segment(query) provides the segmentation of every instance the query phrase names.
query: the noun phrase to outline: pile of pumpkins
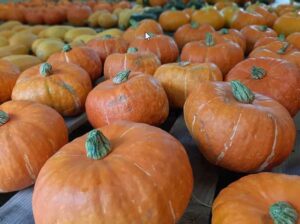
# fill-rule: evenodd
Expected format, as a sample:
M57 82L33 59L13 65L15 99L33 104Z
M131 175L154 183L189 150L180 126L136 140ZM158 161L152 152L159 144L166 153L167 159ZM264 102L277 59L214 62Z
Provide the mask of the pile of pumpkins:
M221 191L214 203L212 210L212 224L267 223L299 223L300 202L296 196L300 189L300 177L265 172L282 163L291 153L295 143L296 129L293 117L300 111L300 48L299 17L296 6L280 4L275 10L263 4L247 5L245 11L232 2L219 2L214 5L201 8L171 9L160 13L157 21L153 19L127 16L126 23L120 25L114 11L120 6L120 16L123 10L133 10L129 2L109 3L89 1L84 6L92 7L96 12L79 22L106 27L101 22L110 22L119 27L99 31L88 27L75 27L71 25L25 25L17 21L9 21L0 25L0 159L0 193L21 190L35 183L33 198L33 212L36 224L65 223L177 223L189 203L193 188L193 173L186 151L179 141L157 127L165 122L171 108L183 109L184 118L188 129L205 158L213 164L235 172L256 173L242 178ZM94 130L68 143L68 131L63 118L77 116L85 111ZM39 2L17 5L5 5L5 7L41 7ZM163 1L152 1L153 5L164 5ZM59 2L60 6L72 4L67 2ZM97 83L102 75L106 81ZM107 11L98 11L94 8L103 10L104 4ZM169 36L163 32L173 32Z

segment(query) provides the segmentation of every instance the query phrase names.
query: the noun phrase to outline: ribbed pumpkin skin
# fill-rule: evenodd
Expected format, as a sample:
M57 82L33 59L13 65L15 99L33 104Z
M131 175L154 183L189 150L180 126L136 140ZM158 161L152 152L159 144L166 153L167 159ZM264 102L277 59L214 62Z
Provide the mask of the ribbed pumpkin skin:
M151 124L152 125L158 125L163 123L167 118L169 111L169 106L167 96L163 88L157 80L151 76L140 73L131 73L128 80L126 82L119 84L114 84L111 79L101 83L94 88L89 94L86 101L86 112L89 120L93 127L101 127L117 120L126 120Z
M246 40L243 34L239 31L235 29L228 29L228 33L226 34L221 34L219 31L219 35L220 33L224 39L227 40L232 41L236 43L241 47L244 52L245 52L246 48Z
M274 223L269 214L269 209L272 204L281 201L286 201L293 205L298 212L300 211L300 202L298 197L300 189L300 180L299 176L270 173L260 173L258 174L248 175L229 185L229 186L222 190L213 203L212 214L212 224L249 224L260 223L258 224ZM298 218L297 224L300 224L300 219Z
M20 72L18 68L16 66L9 62L5 60L0 60L0 103L1 103L10 99L11 97L12 90L20 74Z
M191 167L183 146L173 137L160 129L144 124L121 121L101 128L102 133L110 140L113 151L101 160L87 159L85 147L86 135L76 139L62 148L56 155L49 160L40 173L33 193L33 211L36 224L63 223L81 224L86 223L151 224L155 223L166 224L175 223L183 213L191 196L193 185L193 179Z
M300 71L297 65L294 64L285 60L281 60L270 58L252 58L245 60L235 66L226 76L226 81L236 80L240 81L253 91L272 98L280 103L290 112L291 116L296 115L300 108ZM266 75L261 79L254 79L251 74L251 70L254 66L262 68L266 71Z
M50 56L48 60L49 63L52 63L56 61L68 63L73 63L78 65L86 71L89 75L92 81L94 81L98 78L100 77L102 70L102 63L96 51L91 48L87 47L75 47L70 50L71 51L65 52L58 52Z
M110 79L108 78L113 78L119 71L128 69L133 72L141 72L146 74L153 75L157 68L161 65L160 61L156 55L150 52L142 53L137 52L135 53L127 53L123 54L119 53L109 55L106 60L104 66L104 74L105 78Z
M230 28L236 29L240 30L246 26L251 25L266 25L267 23L266 19L260 14L259 14L255 12L250 12L239 10L241 11L238 11L234 14L232 19L230 23Z
M41 168L50 156L51 156L61 147L68 142L68 130L62 117L55 111L47 106L27 101L8 101L0 106L0 110L2 110L10 115L10 120L0 127L0 184L0 193L16 191L23 189L33 184Z
M230 84L225 82L207 82L200 83L198 88L193 91L188 97L184 106L184 117L189 131L195 140L199 145L199 149L206 158L212 163L230 170L238 172L252 172L262 170L267 170L279 164L288 157L294 146L296 132L293 120L286 109L276 101L270 98L259 94L255 94L255 99L252 104L246 104L238 102L234 97L231 90Z
M182 108L186 99L192 90L196 88L200 82L207 81L222 81L223 77L221 72L219 68L214 64L210 63L191 63L187 65L183 66L178 63L173 63L169 64L165 64L159 67L155 72L154 77L160 81L166 92L170 103L173 107L177 107Z
M299 49L300 49L300 32L296 32L294 33L293 33L288 36L287 36L286 40L294 46Z
M32 67L23 72L18 79L12 93L12 100L29 100L45 104L53 108L64 116L73 116L82 112L84 108L84 105L87 95L92 88L90 77L82 68L76 65L69 63L56 62L52 64L53 71L51 75L44 77L39 73L40 65Z

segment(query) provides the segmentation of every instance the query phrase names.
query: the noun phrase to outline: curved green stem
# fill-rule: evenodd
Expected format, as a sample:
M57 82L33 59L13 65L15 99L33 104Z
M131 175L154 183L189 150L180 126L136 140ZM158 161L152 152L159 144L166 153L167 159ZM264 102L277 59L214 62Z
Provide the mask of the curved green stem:
M191 28L196 29L200 26L199 25L198 23L193 21L192 23L191 21Z
M138 49L133 47L129 47L131 48L128 48L127 53L134 53L138 52Z
M207 34L206 32L205 41L206 46L210 46L208 47L213 46L215 45L215 44L212 34L213 33L208 32Z
M266 71L262 68L261 67L253 66L251 69L251 75L253 79L261 79L266 75Z
M120 84L127 81L130 73L132 71L128 70L125 70L120 72L112 79L114 80L112 80L114 84Z
M87 155L88 158L96 160L103 159L111 150L110 142L109 141L103 134L103 133L96 129L94 129L88 133L87 138L85 143L85 147Z
M280 41L285 41L285 34L282 33L278 35L277 39Z
M255 97L255 96L251 90L239 81L235 80L230 82L232 90L233 95L238 102L246 104L250 104L254 101Z
M223 28L218 32L223 35L225 34L228 34L229 32L230 31L226 28Z
M107 34L103 36L102 39L104 39L104 40L113 38L113 36L109 34Z
M296 224L298 219L298 215L297 211L290 203L281 201L282 202L277 202L271 205L269 209L269 213L271 217L273 220L274 224Z
M287 42L283 42L283 44L282 48L281 48L276 52L279 54L284 54L289 46L289 43Z
M9 119L9 115L5 112L1 110L0 111L0 126L4 125L6 122L7 124L7 122Z
M63 47L63 52L70 52L68 51L72 50L72 48L70 44L65 44ZM83 42L82 39L81 41Z
M258 30L263 32L267 31L268 27L269 26L264 25L260 25L259 27L258 25Z
M43 63L42 65L41 63L40 69L39 71L41 75L45 77L51 75L52 71L52 67L51 64L47 63Z

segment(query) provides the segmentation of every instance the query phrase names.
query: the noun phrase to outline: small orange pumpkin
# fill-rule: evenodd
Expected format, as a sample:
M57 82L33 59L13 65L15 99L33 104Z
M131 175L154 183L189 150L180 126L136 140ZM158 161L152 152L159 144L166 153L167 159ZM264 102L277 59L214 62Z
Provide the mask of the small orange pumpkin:
M222 16L218 10L213 7L207 6L199 10L196 10L192 15L192 19L191 17L192 22L195 22L201 25L206 24L208 24L215 28L216 30L220 29L224 26L225 22L224 18Z
M266 21L266 25L269 27L272 27L274 23L277 18L277 17L276 13L272 12L269 11L266 5L262 4L257 2L258 3L253 4L248 6L246 10L251 12L252 11L256 12L264 17Z
M86 24L89 17L92 13L92 11L90 7L86 5L72 5L68 11L67 9L67 18L68 22L72 24L72 25L81 26L85 25Z
M287 36L286 40L295 47L299 49L300 51L300 32L297 32L293 33Z
M226 40L229 40L234 42L238 44L242 49L245 53L246 49L246 40L243 34L239 31L235 29L230 29L224 28L217 32Z
M184 11L174 10L166 10L168 11L164 11L159 17L159 22L162 27L164 31L172 32L176 31L179 27L190 22L190 16L186 13Z
M273 26L273 29L278 33L282 33L286 35L287 36L295 32L300 32L300 12L296 12L298 11L294 12L287 13L279 17L275 22Z
M262 46L268 45L268 44L278 40L281 41L286 41L285 36L282 34L281 34L276 37L263 37L257 40L254 45L253 49L255 49Z
M230 27L236 29L240 30L246 26L251 25L266 25L267 23L266 19L260 14L255 12L251 12L239 10L240 11L236 11L236 12L232 18L230 25Z

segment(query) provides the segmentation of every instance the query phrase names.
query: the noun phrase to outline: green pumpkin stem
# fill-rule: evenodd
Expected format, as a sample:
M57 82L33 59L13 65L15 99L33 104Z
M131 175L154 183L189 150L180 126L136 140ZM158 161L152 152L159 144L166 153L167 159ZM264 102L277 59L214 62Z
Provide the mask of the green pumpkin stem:
M261 79L266 75L266 71L262 68L261 67L253 66L251 70L251 75L253 79Z
M111 150L110 142L109 141L99 130L95 129L88 133L87 138L85 144L86 151L87 155L88 158L96 160L103 159Z
M285 34L282 33L278 35L277 39L280 41L285 41Z
M233 95L238 102L246 104L250 104L254 101L255 97L255 96L251 90L240 82L240 81L235 80L230 82L232 90Z
M285 54L286 51L289 46L289 43L287 42L283 42L283 44L282 48L281 48L276 52L279 54Z
M191 21L191 27L192 29L196 29L200 26L199 25L198 23L193 21L192 23Z
M222 28L219 32L221 33L219 34L225 35L223 34L228 34L229 32L230 31L226 28Z
M207 34L206 32L205 40L205 44L210 47L210 46L214 46L215 44L212 34L213 33L208 32Z
M112 79L114 80L112 80L114 84L120 84L127 81L130 73L132 71L128 70L125 70L120 72Z
M127 53L134 53L138 52L138 49L133 47L129 47L131 48L128 48Z
M139 24L139 22L135 21L137 20L131 19L129 21L130 25L134 28L137 28Z
M107 39L111 39L112 37L113 36L109 34L105 34L107 35L104 35L102 39L107 40Z
M191 63L188 61L181 61L177 63L179 64L178 65L183 67L188 65Z
M0 111L0 126L4 125L6 122L7 124L7 122L9 119L9 115L5 112L1 110Z
M277 202L271 205L269 209L269 213L271 217L273 220L274 224L296 224L298 219L298 214L296 210L290 203L282 201L278 202Z
M70 52L68 51L72 50L72 48L70 44L65 44L63 47L63 52ZM83 42L82 39L81 41Z
M268 27L269 26L264 25L260 25L259 27L258 25L258 30L263 32L267 31Z
M47 63L42 63L44 64L41 64L39 71L41 75L45 77L51 75L52 71L52 67L51 64Z

